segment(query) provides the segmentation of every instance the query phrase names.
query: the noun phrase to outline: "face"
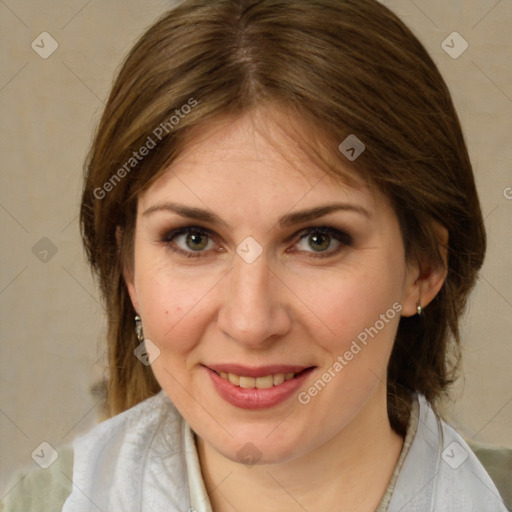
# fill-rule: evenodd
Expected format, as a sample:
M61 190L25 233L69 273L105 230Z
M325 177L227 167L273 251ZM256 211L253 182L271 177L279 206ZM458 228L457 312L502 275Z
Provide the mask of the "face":
M385 399L386 368L401 313L415 307L415 276L406 263L398 219L385 198L364 186L345 185L327 175L291 142L263 113L256 112L199 133L178 160L139 198L135 237L133 270L125 273L131 299L143 323L144 335L161 350L151 367L159 383L200 438L212 448L232 460L240 459L244 446L256 447L262 462L280 462L305 454L345 432L369 405Z

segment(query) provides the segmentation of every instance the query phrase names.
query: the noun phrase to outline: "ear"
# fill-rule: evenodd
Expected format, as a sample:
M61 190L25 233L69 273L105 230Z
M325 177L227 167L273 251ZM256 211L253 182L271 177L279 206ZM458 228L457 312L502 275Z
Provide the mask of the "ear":
M414 316L417 312L418 304L424 309L436 296L445 282L448 270L448 245L449 235L447 229L440 224L434 221L434 228L438 244L438 249L442 259L442 265L434 263L428 259L423 260L409 267L407 280L404 292L404 298L402 304L402 315L407 317Z
M134 309L137 313L139 310L139 305L136 291L134 282L133 263L130 268L125 259L123 263L123 267L122 274ZM123 234L123 229L119 224L116 228L115 234L118 252L121 250Z

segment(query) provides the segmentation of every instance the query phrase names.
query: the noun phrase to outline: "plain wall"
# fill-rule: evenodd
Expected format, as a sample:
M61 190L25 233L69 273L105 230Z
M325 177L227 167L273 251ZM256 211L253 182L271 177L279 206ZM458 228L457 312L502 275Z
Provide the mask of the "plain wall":
M1 337L0 388L0 496L8 491L7 480L17 466L35 466L30 454L44 440L57 448L91 427L99 418L100 400L91 396L90 387L101 377L104 358L105 318L94 283L83 256L77 224L83 162L115 72L125 54L146 27L173 4L167 1L101 0L46 1L6 0L0 3L1 72L0 81L1 145L0 229L2 245L0 279ZM384 3L394 10L425 44L452 91L466 137L482 203L489 240L487 259L463 323L464 353L463 374L453 391L454 403L445 404L454 422L469 439L512 447L512 271L512 122L512 2L492 0L391 0ZM455 60L440 45L455 30L470 44L467 50ZM47 32L59 43L56 51L44 60L30 45L43 32Z

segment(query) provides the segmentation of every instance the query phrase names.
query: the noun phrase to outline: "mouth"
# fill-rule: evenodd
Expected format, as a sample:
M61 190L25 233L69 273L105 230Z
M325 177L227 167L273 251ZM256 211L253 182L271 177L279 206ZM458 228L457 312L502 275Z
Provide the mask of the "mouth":
M229 382L234 386L246 389L268 389L282 384L286 381L288 381L294 378L302 372L293 372L269 374L262 377L255 377L242 375L238 375L233 373L221 372L216 372L220 377Z
M307 377L316 367L312 366L275 365L262 367L252 368L231 364L226 365L204 366L208 373L220 397L235 407L246 409L261 409L274 406L286 400L297 393Z

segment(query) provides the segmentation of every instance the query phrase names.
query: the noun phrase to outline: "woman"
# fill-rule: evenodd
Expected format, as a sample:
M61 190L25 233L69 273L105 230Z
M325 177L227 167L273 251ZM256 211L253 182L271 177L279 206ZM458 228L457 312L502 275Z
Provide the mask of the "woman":
M461 436L437 416L434 405L450 383L458 360L458 321L485 255L485 233L470 162L459 123L445 82L421 44L394 14L374 0L214 0L189 0L169 12L144 34L127 58L114 84L88 160L81 212L82 231L88 258L99 278L109 317L109 364L108 403L112 417L78 440L74 447L73 485L63 511L122 511L342 510L353 511L506 511L495 485Z

